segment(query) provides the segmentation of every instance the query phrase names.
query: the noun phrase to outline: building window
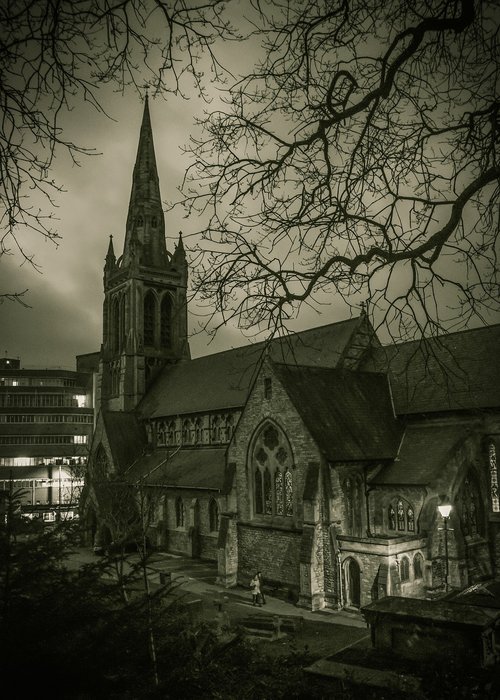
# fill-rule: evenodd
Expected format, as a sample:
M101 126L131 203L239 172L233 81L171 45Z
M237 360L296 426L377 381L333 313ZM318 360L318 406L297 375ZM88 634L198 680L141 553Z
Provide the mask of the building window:
M416 553L413 560L413 564L414 578L417 579L421 579L423 576L423 557L420 553Z
M234 433L234 418L232 415L228 415L227 417L226 415L226 436L227 442L231 440Z
M387 512L388 516L388 529L393 531L414 533L416 531L415 516L415 511L413 505L402 498L399 497L389 504Z
M481 501L478 486L473 476L470 473L465 479L459 492L457 501L463 532L465 536L474 536L482 533L482 518Z
M167 443L167 438L166 425L164 421L162 421L157 424L157 443L159 446L163 446Z
M120 347L120 310L119 301L117 297L113 300L112 313L112 339L113 351L119 351Z
M268 424L259 432L253 448L254 500L254 509L256 514L273 515L285 517L293 517L293 503L294 499L293 486L293 466L290 446L283 432L274 426Z
M218 531L219 527L219 508L216 500L212 498L209 504L209 523L210 531L214 532Z
M152 292L148 292L145 297L144 302L143 330L144 344L146 346L154 346L155 314L156 316L156 304L154 296Z
M203 423L201 418L197 418L195 422L195 443L199 445L200 444L202 444L203 440Z
M178 497L175 502L176 520L176 527L183 528L185 524L185 509L184 504L182 498Z
M194 433L192 421L188 418L183 420L182 427L182 444L185 445L193 444Z
M164 348L169 348L171 345L171 301L169 296L165 295L162 300L161 305L161 346Z
M495 443L491 441L488 445L488 459L490 479L491 508L493 512L500 512L500 506L498 480L497 463L496 447Z
M221 420L219 416L213 416L211 423L211 432L212 442L217 443L221 441Z
M168 444L170 445L174 445L176 441L175 430L175 422L176 421L172 420L168 422L167 431L167 436Z
M410 571L409 559L405 556L400 559L400 578L401 582L409 581L410 575L409 571Z
M270 400L272 397L272 379L270 378L265 378L264 381L264 395L265 399Z

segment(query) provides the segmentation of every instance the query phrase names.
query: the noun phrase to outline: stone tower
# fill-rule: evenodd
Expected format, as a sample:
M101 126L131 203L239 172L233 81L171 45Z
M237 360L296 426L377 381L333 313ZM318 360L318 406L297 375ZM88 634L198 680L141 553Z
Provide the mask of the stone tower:
M137 406L155 375L166 364L190 357L187 339L187 265L181 234L173 255L168 254L165 241L165 227L154 148L148 101L146 95L127 218L123 254L116 259L111 236L105 261L104 274L103 341L101 356L99 399L102 407L109 410L130 411Z

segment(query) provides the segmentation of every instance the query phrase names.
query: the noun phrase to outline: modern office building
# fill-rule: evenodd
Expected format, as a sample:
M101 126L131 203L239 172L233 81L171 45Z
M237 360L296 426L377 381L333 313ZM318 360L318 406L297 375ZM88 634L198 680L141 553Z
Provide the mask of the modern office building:
M79 495L82 487L89 443L93 427L92 373L57 369L23 369L19 359L0 358L0 490L15 490L20 496L23 513L28 517L39 517L48 522L56 521L59 517L72 518L77 516Z

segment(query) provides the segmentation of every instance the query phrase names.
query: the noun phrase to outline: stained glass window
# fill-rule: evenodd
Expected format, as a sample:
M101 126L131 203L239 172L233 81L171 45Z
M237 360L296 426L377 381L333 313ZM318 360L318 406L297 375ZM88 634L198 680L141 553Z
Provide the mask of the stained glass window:
M265 515L272 515L273 510L272 507L271 477L270 472L267 467L264 472L264 495Z
M397 527L399 531L404 531L405 529L405 515L403 503L400 499L397 503Z
M283 473L278 469L275 473L275 492L276 514L279 515L283 515L284 511L284 500L283 477Z
M407 530L410 532L414 532L415 530L414 513L413 509L411 505L409 505L407 509Z
M262 429L254 442L253 455L254 468L263 478L258 482L256 476L254 487L255 513L260 514L282 516L293 516L293 483L290 446L283 432L277 426L267 424Z
M258 514L262 514L264 510L263 507L262 477L260 469L256 467L255 472L255 512Z
M388 513L389 519L389 529L394 530L396 530L396 513L394 508L392 504L389 507Z
M293 481L292 472L287 468L285 472L285 516L293 516Z
M500 512L499 488L498 483L497 461L496 448L495 443L490 442L488 446L488 455L490 478L491 507L493 512Z

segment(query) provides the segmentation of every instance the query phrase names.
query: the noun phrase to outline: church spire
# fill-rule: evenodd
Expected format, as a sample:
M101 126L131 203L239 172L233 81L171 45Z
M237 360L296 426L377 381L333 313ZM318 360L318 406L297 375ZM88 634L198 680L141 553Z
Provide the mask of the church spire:
M128 213L122 266L128 266L136 254L141 265L151 267L165 267L168 262L165 240L165 231L164 218L161 200L148 100L147 94L144 103L144 110L134 171Z

